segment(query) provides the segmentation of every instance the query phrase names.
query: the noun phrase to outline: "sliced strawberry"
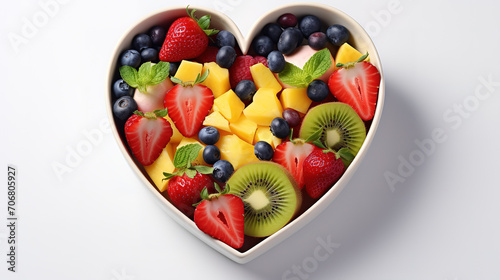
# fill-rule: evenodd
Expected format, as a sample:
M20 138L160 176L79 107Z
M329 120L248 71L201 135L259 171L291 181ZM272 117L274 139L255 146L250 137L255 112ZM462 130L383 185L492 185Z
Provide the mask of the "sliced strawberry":
M303 172L306 191L311 198L317 199L332 187L335 182L341 177L345 169L344 163L341 158L331 151L326 152L320 149L316 149L308 156L306 158L303 165Z
M137 111L126 121L124 130L127 142L134 156L142 165L146 166L151 164L158 158L162 151L168 143L173 133L170 123L158 113L144 113Z
M318 150L319 148L312 144L299 140L295 140L295 145L292 141L287 141L280 144L275 149L272 161L280 164L286 168L292 175L298 184L299 188L302 189L304 185L303 166L304 161L307 156L315 150Z
M363 56L360 62L348 63L337 70L331 75L328 82L329 88L333 95L340 101L351 105L364 121L372 119L375 111L381 77L379 72L375 66L368 62L362 60Z
M229 75L231 87L234 89L238 83L242 80L253 80L250 70L250 66L258 63L252 56L248 55L244 55L242 56L237 56L233 64L229 69Z

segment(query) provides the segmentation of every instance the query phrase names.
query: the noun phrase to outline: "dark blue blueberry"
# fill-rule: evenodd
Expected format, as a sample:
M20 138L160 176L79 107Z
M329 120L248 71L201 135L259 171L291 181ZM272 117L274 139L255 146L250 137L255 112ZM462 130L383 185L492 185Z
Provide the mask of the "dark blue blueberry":
M213 164L218 161L220 160L221 153L218 147L214 145L208 145L204 148L203 153L203 157L204 161L208 164Z
M265 160L268 161L272 159L274 152L274 151L271 145L268 143L264 141L259 141L255 144L254 148L254 152L257 158L261 160Z
M133 48L137 50L137 51L141 51L144 49L152 47L153 45L152 41L149 35L144 33L142 33L137 35L133 38L132 43Z
M116 100L114 104L113 105L113 113L116 118L124 122L133 114L133 112L137 110L137 104L134 99L130 96L123 96Z
M312 48L316 50L320 50L326 47L326 45L328 41L328 39L325 33L321 32L315 32L310 35L308 39L308 45Z
M234 168L230 162L226 160L219 160L213 164L213 172L212 174L214 178L215 179L220 182L226 182L233 173L234 172Z
M328 38L328 39L332 44L336 46L340 46L349 40L349 32L346 27L336 24L331 26L326 30L326 34Z
M265 25L262 30L262 34L269 37L275 43L277 43L282 32L283 31L281 27L276 23L269 23Z
M301 43L303 38L302 33L298 29L293 27L289 27L283 31L277 44L277 47L279 51L285 55L291 54Z
M278 18L278 23L281 27L286 28L290 27L294 27L296 26L298 22L297 17L293 14L289 13L285 13Z
M146 48L141 51L141 61L144 62L148 62L148 61L156 63L159 59L158 55L158 51L154 48Z
M236 86L234 91L237 96L244 102L252 100L253 96L257 90L254 82L250 80L241 80Z
M233 47L229 46L222 46L218 51L216 57L216 62L220 67L225 68L230 68L234 62L237 55L235 50Z
M232 33L228 31L223 30L219 32L218 31L215 41L216 45L220 48L224 46L230 46L234 48L235 48L236 44L236 41L234 36Z
M282 53L279 51L271 51L267 57L268 66L271 71L275 73L278 73L284 70L286 62L284 57Z
M324 81L316 79L318 80L314 80L308 85L307 90L307 96L313 101L319 102L325 99L329 94L330 93L328 85L324 82Z
M273 135L277 137L277 138L284 139L290 135L290 129L289 125L286 120L280 117L277 117L272 120L270 127L270 129Z
M218 131L215 127L207 126L206 126L199 131L198 137L200 141L207 145L213 145L217 143L220 137L220 135Z
M315 32L319 32L321 29L322 24L320 20L317 16L311 15L307 15L300 20L299 24L299 28L305 38L308 38L311 34Z
M256 53L261 56L267 57L267 56L274 48L274 44L270 37L263 35L259 35L254 39L253 44L253 48Z
M141 57L140 53L136 50L131 49L124 52L123 52L120 58L120 61L121 65L127 65L132 67L137 68L140 66L141 62Z
M180 64L180 62L169 62L169 74L170 76L174 76L175 75L178 68Z
M113 85L113 93L115 98L117 99L123 96L132 96L134 92L134 88L130 87L123 79L118 79Z
M166 37L167 31L166 29L160 26L153 26L149 31L149 35L154 46L162 46L164 42Z

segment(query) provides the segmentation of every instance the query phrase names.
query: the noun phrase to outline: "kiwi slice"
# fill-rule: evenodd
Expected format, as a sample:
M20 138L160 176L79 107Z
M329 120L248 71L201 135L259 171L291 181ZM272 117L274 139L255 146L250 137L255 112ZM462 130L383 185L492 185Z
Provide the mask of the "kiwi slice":
M301 139L306 139L320 129L323 129L320 139L325 145L337 151L344 147L349 148L353 155L357 154L366 137L366 129L363 121L352 107L346 103L338 102L332 102L319 105L313 108L305 115L301 126L299 135Z
M299 209L302 201L301 194L292 176L285 168L278 164L271 162L258 162L245 165L236 170L227 182L230 187L229 193L239 196L243 200L244 206L244 231L246 235L256 237L266 237L276 232L288 223L293 217Z

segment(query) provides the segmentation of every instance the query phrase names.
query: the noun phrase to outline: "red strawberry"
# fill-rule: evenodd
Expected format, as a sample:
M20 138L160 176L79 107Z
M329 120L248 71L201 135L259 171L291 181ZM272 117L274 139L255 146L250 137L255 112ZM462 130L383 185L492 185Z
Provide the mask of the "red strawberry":
M206 187L211 193L215 191L214 186L214 182L210 175L202 174L196 171L196 175L191 179L185 172L182 176L175 176L170 179L167 186L167 192L169 197L171 201L178 209L189 217L192 217L195 209L193 205L201 200L200 192Z
M367 56L363 56L356 62L345 63L341 68L335 71L330 77L328 82L329 88L333 95L340 101L351 105L364 121L372 119L375 111L378 93L381 77L379 72L375 66L368 62L363 61Z
M126 121L124 130L126 139L129 146L136 159L143 165L146 166L151 164L158 158L162 151L168 143L173 133L170 123L163 117L167 114L164 110L156 110L158 111L145 113L137 111Z
M298 184L299 188L302 189L304 185L303 164L306 157L315 150L320 150L319 148L312 144L304 142L305 141L298 139L300 140L288 141L284 142L278 145L275 150L272 161L280 164L286 168L292 175Z
M345 169L342 159L335 153L333 151L317 149L310 154L304 161L303 168L303 172L306 191L311 198L316 199L325 193L341 176Z
M254 59L258 62L256 63L261 63L265 65L266 67L270 67L268 65L267 58L266 58L262 56L255 56Z
M194 221L198 228L205 233L219 240L236 249L241 247L244 242L244 205L241 198L232 194L227 194L228 186L226 185L224 192L217 194L207 195L205 191L201 192L204 199L196 208L194 215Z
M195 59L198 63L205 63L212 62L216 62L216 56L218 52L219 48L215 46L208 46L206 50L199 56Z
M238 83L242 80L253 80L250 70L250 66L258 63L252 56L248 55L244 55L242 56L237 56L233 64L229 69L229 75L231 87L235 88Z
M164 105L168 110L168 114L181 134L186 137L192 137L198 134L204 120L213 106L214 98L212 91L208 87L199 84L205 79L208 74L207 70L202 78L198 77L194 82L183 83L177 79L172 78L172 81L181 83L176 85L168 91L165 97Z
M190 12L186 7L187 12L189 16L179 18L173 22L168 31L166 37L159 54L160 61L177 62L186 59L192 59L201 55L206 49L211 35L218 32L217 30L207 29L210 24L210 16L206 15L198 20L194 15L195 10L194 9Z

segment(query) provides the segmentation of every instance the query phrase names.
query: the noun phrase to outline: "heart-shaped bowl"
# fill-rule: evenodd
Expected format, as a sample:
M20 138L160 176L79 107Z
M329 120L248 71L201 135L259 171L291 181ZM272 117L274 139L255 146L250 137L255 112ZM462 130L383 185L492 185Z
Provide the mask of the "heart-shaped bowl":
M260 31L266 23L275 22L279 16L285 13L292 13L299 17L310 14L317 15L325 25L342 24L350 31L351 36L348 42L359 50L366 51L370 54L370 62L377 67L381 75L377 104L374 117L367 125L368 130L364 143L353 161L339 180L317 201L305 200L298 216L281 229L267 238L259 239L246 238L244 246L237 250L205 234L198 229L194 222L178 210L174 205L170 203L166 194L162 194L155 186L141 165L136 161L128 148L124 135L118 128L118 123L113 116L112 107L114 101L112 91L113 82L119 79L118 66L118 60L121 53L130 47L133 37L137 34L146 32L155 25L169 26L176 19L186 15L186 7L175 6L166 8L152 13L144 17L135 24L122 36L113 52L109 65L106 84L106 104L108 116L114 136L122 153L132 169L142 181L145 187L149 189L155 200L173 219L197 237L216 250L237 263L246 263L262 254L288 237L311 221L328 206L346 185L363 159L373 139L381 118L384 100L385 84L380 59L373 43L366 31L352 18L343 12L333 7L322 4L306 2L290 4L276 8L261 16L250 30L247 36L243 36L233 21L225 15L215 10L191 5L189 9L196 9L196 15L199 19L202 15L210 14L212 18L211 27L221 30L227 30L233 33L243 53L247 53L251 45L252 40Z

